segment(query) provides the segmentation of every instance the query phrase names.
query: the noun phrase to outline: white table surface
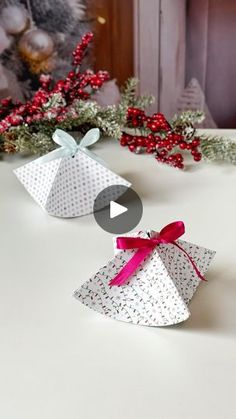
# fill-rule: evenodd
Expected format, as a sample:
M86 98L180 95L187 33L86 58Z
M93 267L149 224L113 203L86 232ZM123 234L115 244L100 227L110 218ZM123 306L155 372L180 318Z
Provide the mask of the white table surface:
M144 212L139 227L158 229L172 221L182 219L186 225L185 239L216 250L217 254L207 276L209 282L201 284L190 306L192 315L186 322L174 327L162 328L148 328L114 321L87 308L72 297L73 291L101 267L112 255L112 236L98 227L92 215L70 220L57 219L49 216L34 202L13 174L11 170L26 161L18 158L10 158L0 162L0 215L1 237L0 272L1 281L0 304L0 419L223 419L236 419L235 391L236 387L236 252L235 248L236 218L236 167L222 164L194 164L185 172L159 165L149 156L136 156L114 142L103 141L94 150L106 160L114 171L130 180L144 202Z

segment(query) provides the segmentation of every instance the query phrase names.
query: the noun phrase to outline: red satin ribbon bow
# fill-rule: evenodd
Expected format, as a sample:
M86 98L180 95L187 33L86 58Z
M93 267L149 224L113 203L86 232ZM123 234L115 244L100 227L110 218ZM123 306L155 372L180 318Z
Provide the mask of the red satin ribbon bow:
M138 249L137 251L114 278L108 284L112 286L117 286L124 285L129 279L132 274L136 271L139 266L148 255L151 254L155 247L161 244L173 244L181 250L185 254L189 261L192 265L196 273L201 280L206 280L201 274L191 256L177 243L175 241L185 233L185 227L183 221L177 221L167 225L158 233L152 238L144 239L146 238L132 237L118 237L116 241L117 247L119 249L127 250L128 249Z

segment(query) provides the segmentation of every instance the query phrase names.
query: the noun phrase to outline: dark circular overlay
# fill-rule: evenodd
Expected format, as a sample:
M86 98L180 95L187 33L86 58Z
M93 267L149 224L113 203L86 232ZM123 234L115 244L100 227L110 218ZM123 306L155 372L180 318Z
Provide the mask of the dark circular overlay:
M136 192L132 189L126 187L122 185L112 185L102 190L97 196L94 202L94 216L97 223L102 229L110 233L115 234L123 234L128 232L135 228L142 218L143 208L142 202L140 198ZM112 201L127 208L127 211L121 214L114 217L115 218L110 218L110 202Z

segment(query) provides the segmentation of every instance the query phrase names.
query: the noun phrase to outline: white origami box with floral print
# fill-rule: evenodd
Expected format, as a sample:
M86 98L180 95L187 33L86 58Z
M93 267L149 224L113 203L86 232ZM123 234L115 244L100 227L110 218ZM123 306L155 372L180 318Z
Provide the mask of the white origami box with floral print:
M61 146L61 147L15 170L14 172L20 181L38 204L51 215L61 217L75 217L85 215L93 212L94 201L97 195L105 188L112 185L122 185L128 188L131 184L107 168L95 154L88 150L88 147L94 143L99 139L99 129L91 129L83 138L79 144L68 134L61 130L56 130L53 136L54 141ZM113 194L110 198L115 201L118 198L119 188L113 188Z
M81 286L74 294L77 299L90 308L115 319L136 324L150 326L168 326L184 321L190 316L188 305L210 264L215 252L188 242L180 240L174 240L166 243L159 241L158 245L151 246L147 255L141 255L139 266L130 270L128 265L137 254L137 249L117 249L117 237L114 241L115 247L115 256L90 279ZM125 241L125 237L145 239L146 243L160 234L153 231L143 231L121 237ZM124 271L128 269L128 280L124 281ZM184 233L184 226L183 222L178 222L182 230ZM172 223L167 228L176 224Z

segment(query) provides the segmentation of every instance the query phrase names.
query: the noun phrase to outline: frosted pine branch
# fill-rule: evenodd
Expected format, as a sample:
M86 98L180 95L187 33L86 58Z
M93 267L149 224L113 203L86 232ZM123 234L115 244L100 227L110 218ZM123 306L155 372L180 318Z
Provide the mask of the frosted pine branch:
M236 165L236 141L226 137L216 136L209 136L203 135L200 137L201 141L201 151L204 158L209 161L216 161L214 160L222 161L226 161Z

